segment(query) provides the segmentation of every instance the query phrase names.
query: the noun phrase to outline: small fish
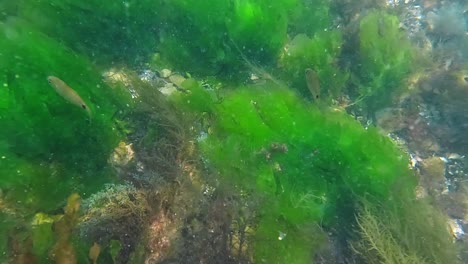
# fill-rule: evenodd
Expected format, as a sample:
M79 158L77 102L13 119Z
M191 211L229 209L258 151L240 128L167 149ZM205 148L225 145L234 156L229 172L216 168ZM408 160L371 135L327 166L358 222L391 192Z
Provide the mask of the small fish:
M68 86L65 82L58 78L54 76L48 76L47 79L49 83L55 90L58 94L68 101L78 106L83 109L88 113L89 117L91 117L91 111L90 109L84 101L75 90Z
M90 260L91 260L93 264L96 264L97 262L98 257L100 253L101 248L99 244L95 242L94 242L93 246L90 248L88 256Z
M317 73L313 70L309 68L307 68L306 70L305 68L305 73L306 83L309 90L312 96L314 101L316 101L320 99L320 84L319 79Z

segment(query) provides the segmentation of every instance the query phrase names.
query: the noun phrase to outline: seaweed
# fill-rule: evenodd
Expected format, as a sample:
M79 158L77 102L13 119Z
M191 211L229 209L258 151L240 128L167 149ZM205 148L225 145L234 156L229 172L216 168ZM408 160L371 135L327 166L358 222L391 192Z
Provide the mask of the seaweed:
M91 242L103 245L102 262L190 262L209 261L227 263L243 262L308 263L323 257L336 263L342 254L360 258L367 263L438 263L455 260L450 238L444 228L444 218L425 201L415 200L414 190L417 180L407 164L408 156L374 128L364 128L349 115L312 104L299 96L307 93L304 71L308 68L318 76L322 98L328 103L341 96L350 83L361 107L371 113L388 104L404 90L403 81L417 64L411 45L399 27L399 18L384 11L369 11L359 22L359 58L347 69L339 60L343 59L342 48L348 41L339 27L331 29L334 19L331 1L265 0L204 1L182 0L73 3L69 1L24 1L14 4L0 4L0 85L0 124L2 131L0 142L0 206L4 220L0 225L0 231L10 235L0 241L0 251L8 251L10 260L84 262ZM140 80L135 73L108 71L107 78L122 78L109 85L103 82L90 58L104 64L131 64L148 61L153 70L171 66L200 75L215 75L202 85L192 76L177 85L179 89L165 99L153 86ZM77 92L91 109L92 117L60 97L46 82L49 75L60 77ZM79 195L70 196L63 216L51 216L72 191L90 195L85 201L85 215L78 219ZM467 94L465 73L454 73L454 94ZM237 85L249 74L261 73L266 82L255 85ZM446 103L455 99L449 93L441 102ZM466 104L458 99L454 105L458 108ZM464 112L453 121L466 119ZM349 252L351 242L355 251Z
M239 192L249 194L252 198L268 204L256 213L258 220L252 240L254 260L259 261L264 260L286 262L295 258L297 263L307 262L312 258L315 245L320 244L325 238L317 228L311 228L310 223L319 224L326 228L337 228L345 234L350 231L356 210L355 206L359 197L365 197L373 201L384 201L400 195L410 200L416 182L405 162L405 156L388 140L373 129L366 130L344 113L321 111L298 98L295 94L285 88L268 85L261 87L238 87L235 91L224 94L222 102L213 105L208 135L200 140L199 144L208 165L218 172L223 182L236 187ZM186 98L180 102L191 102L189 93L181 96ZM190 108L192 112L199 107L195 106ZM285 234L284 239L279 239L280 234Z
M357 216L357 222L361 239L352 246L356 252L362 256L365 263L457 263L457 257L455 251L455 247L451 235L448 230L447 217L430 205L430 200L405 200L397 198L397 202L392 206L380 204L373 204L364 200Z
M140 63L149 57L158 41L159 37L160 17L159 12L164 1L127 1L123 2L101 1L91 1L84 3L77 3L73 1L60 1L26 0L20 2L18 6L18 17L33 23L35 28L58 40L64 42L67 46L92 58L102 63L126 62L132 64Z
M259 0L217 1L207 1L201 2L190 0L177 0L169 3L166 7L165 14L170 14L163 20L167 21L163 29L164 34L159 47L162 57L166 58L176 67L199 74L208 75L215 75L228 79L239 78L239 72L245 70L242 55L257 63L267 64L274 62L286 40L288 23L291 12L297 5L297 0L265 1Z
M72 243L71 238L73 230L78 222L79 213L80 205L80 196L75 193L68 196L67 203L64 209L64 214L58 220L54 221L54 232L56 236L56 242L52 248L50 253L51 259L58 263L77 263L77 256L75 248Z
M342 39L341 32L336 30L331 30L317 33L311 38L304 34L298 34L293 39L286 47L279 60L279 75L292 87L298 90L303 94L310 95L307 90L304 71L309 67L317 73L320 84L321 96L325 101L330 101L330 99L336 98L341 95L349 76L346 70L340 68L338 64L338 59L341 53Z
M114 118L118 117L117 109L128 110L131 103L128 92L117 89L112 90L102 82L97 69L85 58L79 55L47 36L37 31L28 23L20 19L11 18L0 24L0 46L2 50L0 65L0 73L2 84L0 91L2 98L0 102L0 125L2 129L0 143L0 187L2 191L2 200L8 203L14 202L19 217L29 221L36 211L48 212L58 207L71 191L92 191L100 188L103 183L112 179L112 174L106 160L123 135L115 129ZM59 76L75 89L91 108L93 113L91 118L81 109L72 105L57 94L47 82L48 75Z
M359 63L354 67L354 72L359 79L358 84L358 90L359 96L365 98L362 102L369 112L373 112L391 103L393 98L399 95L405 90L403 82L410 72L415 70L417 63L414 56L415 52L405 34L400 28L400 22L397 16L388 13L384 11L371 11L361 19L359 26Z

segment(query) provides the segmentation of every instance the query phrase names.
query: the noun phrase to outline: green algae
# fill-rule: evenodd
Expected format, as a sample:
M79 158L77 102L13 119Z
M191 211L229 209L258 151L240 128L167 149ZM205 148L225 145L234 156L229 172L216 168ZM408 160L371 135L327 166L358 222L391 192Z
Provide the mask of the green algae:
M277 56L278 52L285 43L288 24L291 10L298 5L298 0L284 0L272 2L259 0L255 1L243 0L233 1L232 7L225 22L229 38L239 47L242 49L245 56L259 62L267 62L272 60Z
M322 93L327 100L341 95L349 77L348 70L337 66L343 43L342 32L326 29L331 22L329 1L213 1L177 0L79 4L68 1L23 1L17 15L27 20L38 22L33 25L11 17L1 25L0 58L0 124L4 138L0 139L0 185L6 201L19 203L22 215L30 217L34 210L54 211L71 191L94 192L113 179L106 162L113 148L127 135L135 136L138 127L144 127L144 134L135 149L149 168L164 168L154 162L158 140L164 132L155 113L148 119L160 101L154 100L127 117L135 120L113 120L125 114L132 102L121 87L110 88L103 84L96 68L84 57L67 48L63 44L103 61L123 61L131 63L153 52L156 46L162 57L154 56L154 67L170 65L196 73L215 74L223 78L235 76L243 71L246 63L268 67L278 60L279 67L274 71L294 89L306 93L304 69L312 67L319 75ZM337 236L347 241L358 236L362 241L359 254L371 256L365 261L381 261L382 256L375 257L369 238L355 230L355 225L367 219L363 207L382 206L371 214L380 226L388 226L389 230L373 230L374 238L402 244L403 256L410 261L422 256L436 263L453 256L447 233L432 230L441 226L441 221L419 225L422 218L414 212L424 212L425 216L437 218L429 208L411 203L416 180L406 163L408 157L373 128L365 129L345 114L311 106L285 87L274 84L235 87L234 91L208 91L193 78L181 83L187 93L175 93L171 99L178 111L198 115L200 122L192 125L204 131L197 140L205 166L219 176L220 185L230 187L262 205L255 213L256 221L249 228L255 231L246 243L255 262L309 263L324 243L327 231L335 231ZM397 17L381 12L371 12L360 21L359 65L352 68L359 96L371 111L390 102L401 90L401 84L413 64L410 46L399 29ZM48 75L58 76L75 89L91 107L93 114L91 118L56 94L46 81ZM51 244L50 222L33 227L34 253L44 259ZM7 232L17 225L15 216L7 215L7 220L0 225L1 232ZM82 239L75 237L80 261L86 261L86 247ZM144 260L145 253L144 243L138 243L134 259ZM288 33L296 36L283 54L281 49L287 41ZM121 249L108 250L106 259L115 259ZM1 4L0 9L5 8L13 15L17 9ZM0 251L4 251L6 241L1 241ZM143 86L142 91L154 88Z
M128 94L122 90L116 89L112 90L103 83L97 69L86 59L45 35L36 31L30 24L21 20L11 18L0 26L0 33L2 37L0 41L0 69L1 82L0 92L3 96L1 102L0 125L2 129L0 143L0 186L3 202L16 205L17 217L25 219L16 225L26 224L35 212L55 210L72 191L91 192L100 188L104 182L112 181L112 174L107 165L107 158L122 136L117 130L113 119L119 116L118 109L125 110L130 102ZM81 109L71 104L58 95L46 80L49 75L58 76L74 88L87 103L92 112L91 118ZM33 249L41 258L48 244L42 243L43 239L47 240L47 227L36 227L31 230L33 241L38 248ZM6 240L0 247L5 252ZM7 221L0 225L8 225Z
M163 20L170 22L165 25L164 32L166 33L162 38L160 48L162 55L177 66L183 69L189 69L194 72L205 74L221 74L228 76L233 74L242 67L243 62L240 58L239 50L254 61L269 62L273 61L286 39L287 21L287 12L296 0L283 0L274 2L245 0L235 1L207 1L201 2L190 0L177 0L169 3L165 12L169 16Z
M84 3L76 3L72 1L47 1L27 0L15 5L15 16L33 23L36 28L54 38L59 39L73 49L84 53L100 62L141 62L146 60L152 52L159 51L165 60L176 67L198 73L221 75L228 78L239 77L237 73L245 68L242 55L255 63L273 64L287 40L290 33L295 34L305 33L311 36L326 30L330 23L330 4L328 0L301 1L295 0L266 1L258 0L216 1L212 0L202 2L191 0L161 1L131 1L111 3L96 1Z
M68 47L94 58L100 62L124 62L133 63L140 62L150 54L158 41L159 36L158 31L160 22L159 15L163 1L153 1L149 0L117 2L107 1L89 1L82 3L70 0L65 1L55 0L50 1L38 0L27 0L19 2L17 16L32 23L36 28L52 37L64 42Z
M171 14L163 21L169 21L164 27L165 34L162 38L160 46L161 54L176 66L180 68L207 75L213 74L230 78L239 78L239 71L245 71L245 58L255 64L270 65L274 64L287 41L289 31L314 34L322 31L329 26L329 18L328 13L329 5L328 1L312 1L308 3L295 0L268 1L258 0L218 1L206 1L201 3L190 0L179 0L168 3L168 10L162 13ZM325 10L328 12L320 12L320 16L311 16L312 5L314 10ZM308 20L302 20L305 16Z
M313 36L328 29L330 27L333 17L333 11L331 7L331 0L313 0L311 1L297 1L297 3L291 14L291 18L289 24L289 32L293 35L301 34L305 34L309 36Z
M46 211L57 206L72 190L98 188L98 185L110 180L109 173L106 169L107 158L122 136L116 131L113 119L117 114L118 109L125 109L130 100L123 90L112 90L103 83L97 71L86 58L78 55L52 39L36 31L27 22L11 19L0 25L1 40L0 45L2 51L0 58L2 82L0 90L3 95L0 116L2 135L0 146L1 158L1 186L7 200L12 199L16 202L22 203L20 207ZM93 114L90 119L82 109L69 103L57 94L47 82L48 75L59 76L75 89L88 104Z
M397 16L389 14L383 11L372 11L361 19L359 27L359 63L357 68L357 72L360 81L359 90L360 96L365 98L364 104L370 111L374 111L389 104L395 96L398 96L404 89L403 81L408 75L417 65L414 56L415 52L405 34L400 29L400 22Z
M53 246L55 241L54 236L53 229L54 217L49 216L41 213L35 215L31 225L31 237L33 242L34 240L33 251L34 255L42 257L44 256L48 256L50 250Z
M366 263L457 263L457 256L452 237L447 228L447 217L433 207L429 199L409 200L396 198L399 205L394 207L377 203L363 202L358 214L357 219L358 230L361 236L360 240L355 242L353 248L363 259Z
M348 73L338 67L337 61L341 53L341 48L343 41L340 31L325 31L314 34L313 39L304 34L296 35L292 41L288 44L286 49L281 56L279 60L280 76L287 81L290 86L299 90L303 94L311 95L307 89L304 71L308 68L313 69L317 74L320 82L321 96L325 101L337 97L341 94L348 79Z
M253 209L257 215L254 234L247 243L253 248L254 262L309 263L325 241L324 230L336 230L343 241L360 241L358 253L364 257L366 263L381 263L382 259L398 257L404 263L422 259L426 263L439 263L443 259L455 259L454 248L449 234L444 227L444 218L425 201L415 200L414 192L417 182L416 177L407 164L408 157L387 138L381 135L373 128L363 129L360 124L344 113L318 109L298 98L296 94L285 88L267 85L252 87L239 87L235 90L222 94L222 100L217 100L206 114L210 115L207 134L199 139L199 144L207 166L216 171L221 181L260 203L260 208ZM187 111L196 111L202 109L190 100L191 96L209 95L208 91L201 92L193 83L186 87L190 93L179 96L175 101L186 106ZM372 215L366 214L367 207L376 208ZM382 241L378 249L374 248L374 240ZM375 228L371 223L377 223L386 229ZM387 255L375 255L375 250ZM355 229L356 224L361 227L361 232Z
M225 95L220 103L214 106L209 133L206 138L198 143L208 163L219 172L221 179L241 191L252 194L252 199L259 199L269 205L259 210L260 219L256 231L254 260L259 261L289 261L294 258L298 258L295 263L305 263L312 258L314 245L323 238L320 231L315 230L317 240L300 239L311 222L330 228L334 227L349 233L359 199L385 203L400 195L404 199L412 199L412 191L417 182L407 165L407 157L388 140L373 129L365 130L354 120L342 112L323 112L299 99L294 93L282 87L269 87L243 87ZM279 232L287 235L284 240L278 239ZM190 95L185 95L183 102L190 101ZM313 233L308 233L309 237L313 237ZM193 105L192 110L199 108Z

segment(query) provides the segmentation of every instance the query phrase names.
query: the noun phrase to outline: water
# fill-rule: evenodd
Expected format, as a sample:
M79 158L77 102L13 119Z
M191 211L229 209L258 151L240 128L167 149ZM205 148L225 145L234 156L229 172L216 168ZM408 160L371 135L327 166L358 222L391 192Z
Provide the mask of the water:
M468 125L468 7L464 1L247 0L230 1L158 0L126 1L2 1L0 7L0 263L207 263L467 263L468 139L465 132ZM54 75L65 83L55 90L46 80ZM305 70L315 72L313 83L306 83ZM75 104L84 101L90 112Z

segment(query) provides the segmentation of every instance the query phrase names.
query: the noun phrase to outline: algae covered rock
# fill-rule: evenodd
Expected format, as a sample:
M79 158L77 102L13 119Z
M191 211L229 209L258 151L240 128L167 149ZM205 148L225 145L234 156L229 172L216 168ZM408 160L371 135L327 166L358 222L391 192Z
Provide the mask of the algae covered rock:
M112 174L106 160L123 136L114 120L130 106L131 102L128 92L118 88L112 89L102 82L98 69L87 60L48 36L39 32L27 22L19 19L10 18L0 25L0 96L0 126L2 126L0 144L0 187L2 191L2 201L8 204L14 204L15 214L7 217L15 222L2 221L1 228L12 232L13 241L19 233L18 227L23 225L27 228L24 233L32 239L34 256L42 260L47 256L49 243L47 230L50 226L34 226L28 231L28 222L36 211L46 212L57 209L72 191L92 191L100 188L104 182L109 181ZM55 90L48 82L48 76L59 76L69 87L65 94ZM89 112L71 103L78 96L89 108ZM28 241L20 240L17 247L24 251ZM7 242L2 240L0 246L1 251L6 251ZM11 243L9 250L14 254Z
M200 140L199 144L207 163L219 173L221 180L232 185L240 192L250 194L252 199L258 199L267 206L259 208L256 214L259 220L253 240L254 256L255 261L272 261L306 263L312 258L315 246L325 238L320 231L310 226L311 223L319 223L325 227L346 230L354 220L354 216L360 199L380 202L385 204L396 197L411 199L417 180L407 166L407 156L394 146L392 142L373 129L366 130L358 123L342 112L321 111L298 98L294 93L282 87L243 87L225 95L221 103L215 104L211 111L210 127L207 137ZM190 95L186 95L189 102L191 96L199 96L195 84ZM196 106L191 106L192 110L201 109Z
M25 0L15 4L0 4L0 175L1 230L12 238L7 251L7 238L0 239L0 251L46 259L79 261L86 259L91 243L98 243L104 247L99 261L130 262L199 262L310 263L325 259L334 262L349 256L371 263L380 263L388 256L406 262L452 260L450 238L443 228L443 218L434 212L428 201L418 201L413 193L417 179L408 166L408 156L373 127L365 128L344 112L334 112L321 104L312 105L294 92L306 92L306 71L317 74L318 92L327 101L343 96L360 97L355 103L372 113L389 103L403 88L403 81L414 65L413 49L400 28L398 18L384 11L371 11L359 20L357 45L353 47L338 25L328 0L277 0L196 1L192 0L155 1L89 2ZM105 84L89 57L104 64L141 62L155 52L150 65L155 82L147 82L131 71L108 70L106 75L112 88ZM76 191L84 198L84 216L79 219L78 208L55 222L35 214L37 222L28 222L38 210L53 215L62 206L66 196ZM438 101L445 105L455 102L455 110L467 104L453 95L466 94L466 76L458 74L456 85ZM240 86L218 80L238 80L250 70L266 73L268 82L250 86ZM436 172L430 183L439 184L441 163L425 167ZM215 75L201 85L191 75ZM152 84L172 89L165 98ZM357 57L345 58L341 50L344 45ZM350 95L342 93L350 83ZM453 120L465 120L465 112ZM54 231L60 243L54 243Z
M0 67L1 93L0 108L0 125L2 129L1 147L2 165L2 187L9 186L7 197L13 196L13 192L26 191L26 195L20 196L23 202L45 208L63 198L73 185L103 182L105 177L89 178L103 173L109 155L121 137L112 120L119 109L125 109L129 99L125 91L117 89L111 90L102 82L98 71L87 59L76 54L59 43L34 29L29 23L15 19L11 19L0 25L0 33L2 37L0 41ZM59 94L54 89L47 81L47 76L59 76L84 100L91 110L91 117L82 109L72 104Z

